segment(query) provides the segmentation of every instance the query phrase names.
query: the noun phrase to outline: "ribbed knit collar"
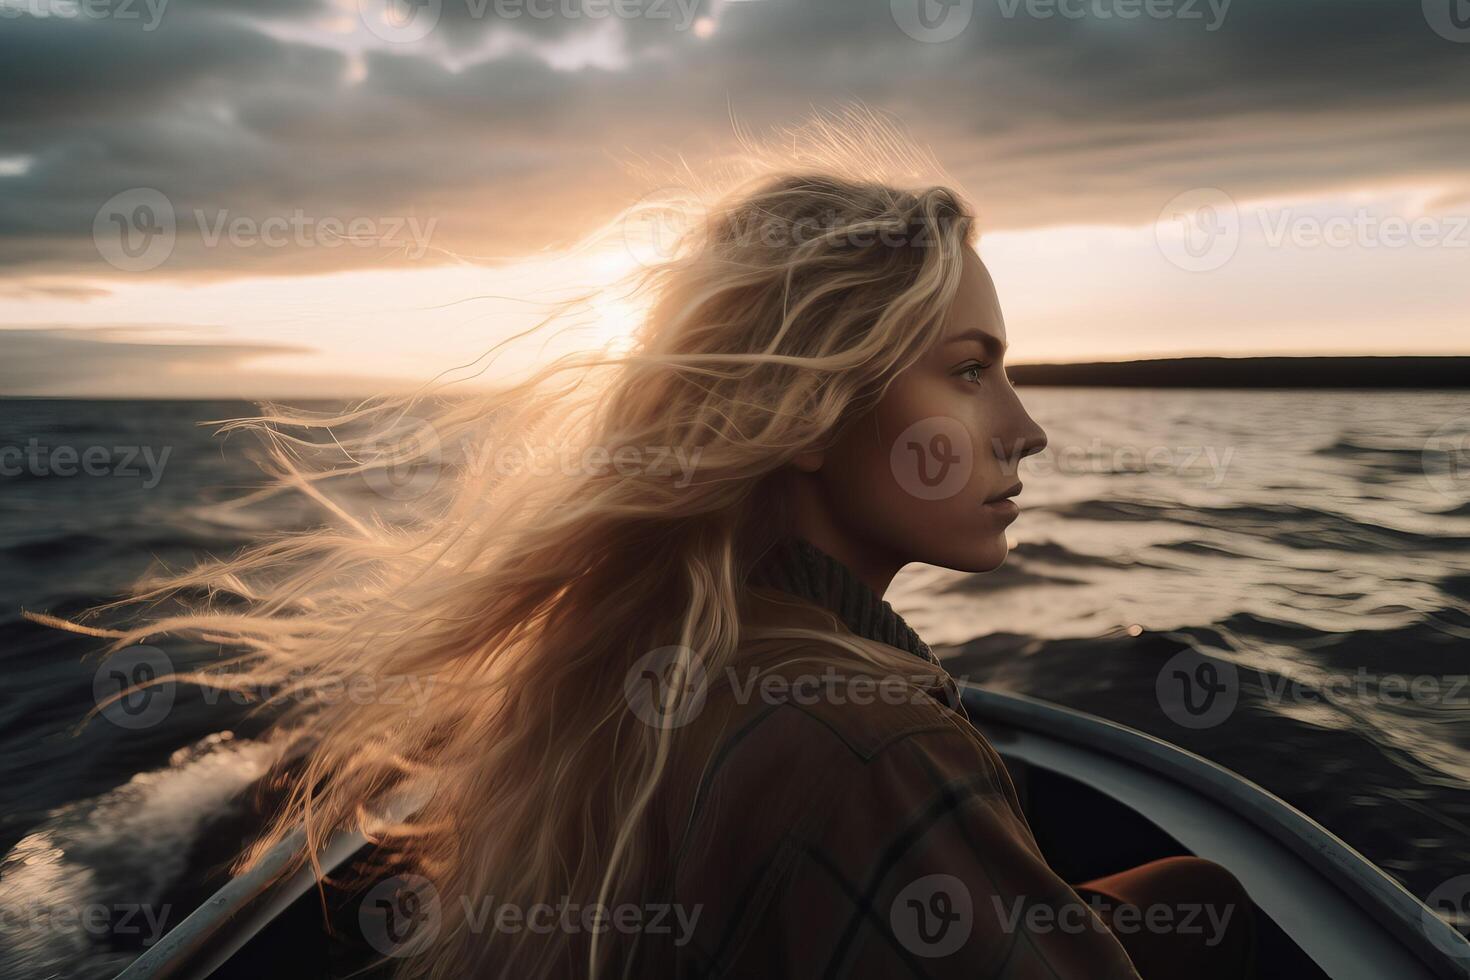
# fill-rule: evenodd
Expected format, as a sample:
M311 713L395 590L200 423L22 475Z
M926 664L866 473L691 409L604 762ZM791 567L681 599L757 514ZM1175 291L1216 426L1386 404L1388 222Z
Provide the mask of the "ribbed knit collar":
M805 599L834 613L854 634L913 653L935 665L939 663L930 648L891 606L877 595L844 564L804 539L792 536L784 538L760 560L751 575L751 584L775 588Z

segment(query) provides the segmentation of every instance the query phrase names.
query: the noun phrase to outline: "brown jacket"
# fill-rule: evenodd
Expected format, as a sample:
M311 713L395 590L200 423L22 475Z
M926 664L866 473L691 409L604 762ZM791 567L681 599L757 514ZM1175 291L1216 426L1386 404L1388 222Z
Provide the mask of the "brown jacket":
M1002 760L964 715L953 680L942 672L926 693L902 695L897 685L835 674L792 660L805 646L797 639L748 644L730 685L712 681L701 711L681 729L672 769L657 807L671 845L665 870L667 895L685 928L639 940L644 953L633 976L652 978L996 978L1006 980L1138 980L1124 950L1070 887L1050 869L1033 839ZM776 590L754 589L749 623L800 626L850 633L833 614ZM916 675L935 669L914 657Z

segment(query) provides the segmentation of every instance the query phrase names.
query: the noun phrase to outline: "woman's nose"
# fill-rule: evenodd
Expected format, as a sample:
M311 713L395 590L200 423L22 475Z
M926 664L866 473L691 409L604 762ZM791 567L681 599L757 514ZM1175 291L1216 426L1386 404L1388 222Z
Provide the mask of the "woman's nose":
M1009 427L1009 438L996 438L992 442L997 457L1009 472L1015 473L1021 460L1041 452L1046 448L1048 441L1047 435L1042 428L1017 401L1014 426Z
M1020 458L1024 458L1041 452L1048 446L1048 438L1044 429L1023 409L1024 424L1022 446Z

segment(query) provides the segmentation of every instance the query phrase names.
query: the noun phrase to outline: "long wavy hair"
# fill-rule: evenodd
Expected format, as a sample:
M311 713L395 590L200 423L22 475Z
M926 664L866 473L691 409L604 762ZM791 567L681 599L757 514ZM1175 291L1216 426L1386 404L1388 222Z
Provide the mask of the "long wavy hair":
M672 669L718 675L752 636L740 620L748 573L764 551L790 527L788 464L799 454L826 446L878 402L890 381L937 339L973 235L973 214L954 190L927 180L938 168L899 131L867 114L789 129L761 146L746 137L738 171L633 208L598 234L628 229L652 207L660 224L684 217L675 249L638 272L631 287L645 313L628 345L566 355L512 386L464 394L433 387L332 413L272 410L227 424L265 437L274 481L322 507L324 524L277 536L236 555L145 583L133 598L156 603L144 621L110 633L114 651L164 634L219 645L220 660L181 679L259 692L291 705L277 723L292 743L284 802L240 867L246 868L303 823L308 833L298 860L314 863L333 831L362 828L397 848L437 890L444 918L431 949L402 961L404 971L441 978L591 976L620 972L610 940L531 932L475 934L461 908L484 895L524 908L563 895L603 901L639 894L657 862L644 824L680 728L641 723L629 709L626 677L653 650L680 650ZM301 698L299 693L398 677L424 678L423 698ZM410 780L422 797L413 815L388 821L376 807ZM336 492L366 480L383 494ZM847 652L873 658L871 646L848 643Z

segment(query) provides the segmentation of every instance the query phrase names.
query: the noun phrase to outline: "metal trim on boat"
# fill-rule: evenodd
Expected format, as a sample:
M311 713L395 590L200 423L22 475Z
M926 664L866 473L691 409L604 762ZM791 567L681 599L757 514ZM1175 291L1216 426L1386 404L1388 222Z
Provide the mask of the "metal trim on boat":
M1258 906L1334 980L1398 980L1470 977L1470 941L1364 856L1305 814L1247 779L1200 756L1149 735L1097 717L1017 694L998 692L962 682L961 691L966 710L1003 757L1065 775L1131 808L1197 855L1221 863L1239 878Z

